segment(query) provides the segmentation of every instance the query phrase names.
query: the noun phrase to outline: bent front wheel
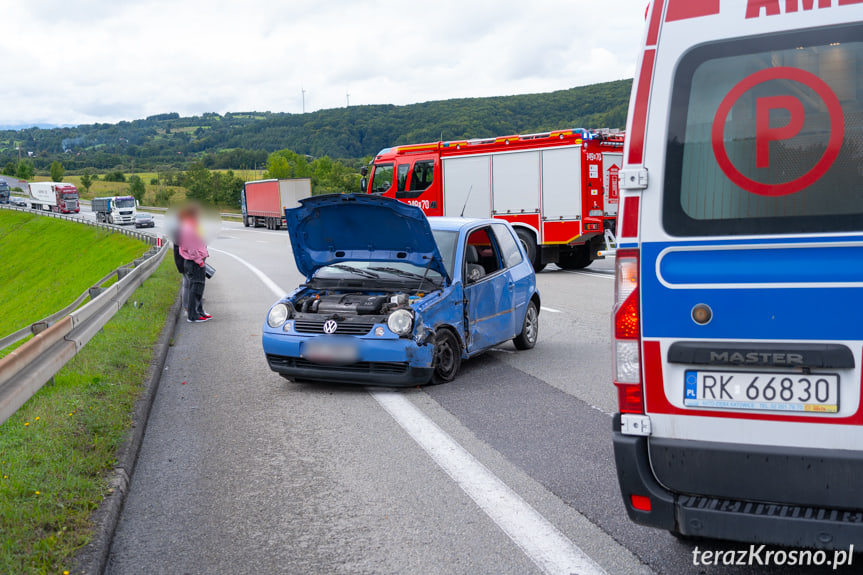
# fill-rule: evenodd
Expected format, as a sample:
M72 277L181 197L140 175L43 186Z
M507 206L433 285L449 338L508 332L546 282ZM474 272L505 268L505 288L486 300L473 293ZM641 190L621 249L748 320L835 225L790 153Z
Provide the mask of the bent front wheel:
M432 378L432 382L437 384L450 382L454 380L460 366L461 360L461 347L457 337L450 330L442 329L436 333L434 345L434 370Z

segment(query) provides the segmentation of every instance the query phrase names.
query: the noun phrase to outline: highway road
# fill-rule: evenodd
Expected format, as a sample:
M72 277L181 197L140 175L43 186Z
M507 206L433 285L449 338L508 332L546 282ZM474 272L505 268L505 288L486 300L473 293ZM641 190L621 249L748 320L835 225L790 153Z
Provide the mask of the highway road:
M613 282L611 261L598 262L583 273L549 269L537 276L543 299L540 340L534 351L518 352L510 342L464 364L454 383L404 390L288 383L268 369L261 348L261 324L276 296L303 282L293 263L287 232L245 229L239 223L224 222L211 244L215 276L206 286L205 307L216 319L204 324L179 324L149 421L139 460L109 557L108 574L145 573L518 573L646 574L783 573L782 569L692 566L693 544L629 523L620 498L611 448L611 416L617 404L610 373L609 329ZM733 544L700 544L701 549L729 549ZM165 220L157 213L158 232Z

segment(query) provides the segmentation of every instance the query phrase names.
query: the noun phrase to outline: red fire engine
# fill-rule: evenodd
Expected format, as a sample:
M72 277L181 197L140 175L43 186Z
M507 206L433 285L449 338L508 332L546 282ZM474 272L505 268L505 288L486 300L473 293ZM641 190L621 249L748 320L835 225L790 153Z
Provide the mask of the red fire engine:
M598 252L603 246L606 229L613 236L617 212L619 171L622 167L623 134L572 129L545 133L474 140L429 143L383 149L374 160L366 192L391 197L419 207L429 216L457 216L505 219L514 226L538 272L551 262L565 269L579 269L602 257Z

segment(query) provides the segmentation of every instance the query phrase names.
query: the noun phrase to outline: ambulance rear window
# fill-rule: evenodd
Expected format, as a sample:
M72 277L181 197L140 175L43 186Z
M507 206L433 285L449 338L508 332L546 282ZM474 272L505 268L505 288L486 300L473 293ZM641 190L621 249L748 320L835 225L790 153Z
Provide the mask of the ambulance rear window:
M863 230L863 41L863 26L854 25L731 41L697 47L682 58L676 73L671 102L663 213L664 227L669 234L681 236L804 233Z

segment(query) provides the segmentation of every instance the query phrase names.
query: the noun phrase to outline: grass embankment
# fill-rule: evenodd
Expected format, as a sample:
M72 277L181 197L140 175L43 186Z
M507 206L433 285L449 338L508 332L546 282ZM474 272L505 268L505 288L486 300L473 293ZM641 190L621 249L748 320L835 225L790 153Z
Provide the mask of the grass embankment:
M30 574L61 573L69 569L74 552L87 543L92 535L88 519L107 491L109 474L115 463L115 454L131 424L131 413L146 378L154 344L165 322L168 310L176 295L180 278L169 256L105 327L55 378L55 383L44 387L0 428L0 573ZM139 302L139 308L131 305L132 300Z
M130 262L145 252L147 247L144 243L126 236L75 223L28 213L0 210L0 316L0 337L6 336L67 306L97 281L119 266Z

